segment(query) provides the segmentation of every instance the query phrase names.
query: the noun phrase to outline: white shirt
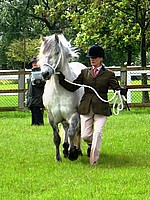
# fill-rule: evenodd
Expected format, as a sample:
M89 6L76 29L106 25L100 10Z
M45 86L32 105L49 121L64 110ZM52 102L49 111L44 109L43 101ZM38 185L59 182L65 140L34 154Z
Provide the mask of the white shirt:
M96 75L97 74L98 74L102 67L103 66L99 66L97 69ZM93 67L92 65L93 71L95 69L94 65Z

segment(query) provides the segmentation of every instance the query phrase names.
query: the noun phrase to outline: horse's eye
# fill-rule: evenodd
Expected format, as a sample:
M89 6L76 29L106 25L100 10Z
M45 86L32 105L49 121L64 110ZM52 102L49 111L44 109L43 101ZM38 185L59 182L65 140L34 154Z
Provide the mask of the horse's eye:
M51 60L52 59L52 55L50 55L49 57L48 55L48 60Z

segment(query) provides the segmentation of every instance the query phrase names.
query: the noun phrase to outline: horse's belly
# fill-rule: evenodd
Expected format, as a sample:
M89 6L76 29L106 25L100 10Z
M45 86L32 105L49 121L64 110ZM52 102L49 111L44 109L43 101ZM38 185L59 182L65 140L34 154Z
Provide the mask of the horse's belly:
M60 93L52 91L44 91L43 98L43 103L47 111L52 115L55 122L60 122L64 119L69 120L73 114L77 111L77 108L79 104L80 98L79 92L69 92L62 88L60 92Z

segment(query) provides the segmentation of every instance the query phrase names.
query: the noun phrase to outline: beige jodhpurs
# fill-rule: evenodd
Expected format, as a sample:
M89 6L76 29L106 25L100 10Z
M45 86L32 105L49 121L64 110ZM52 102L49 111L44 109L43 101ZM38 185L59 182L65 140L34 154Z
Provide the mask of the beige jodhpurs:
M100 115L96 114L90 114L88 115L80 115L81 119L81 138L86 142L89 144L92 144L91 148L90 157L90 163L91 165L95 164L98 160L99 159L100 149L102 142L102 132L107 119L107 116Z

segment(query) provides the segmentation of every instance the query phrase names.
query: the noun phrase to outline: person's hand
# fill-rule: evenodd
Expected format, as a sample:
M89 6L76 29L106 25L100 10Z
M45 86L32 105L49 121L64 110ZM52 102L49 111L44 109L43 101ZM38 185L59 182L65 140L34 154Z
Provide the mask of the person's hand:
M60 71L59 70L58 75L59 81L63 81L65 79L65 75Z
M126 95L127 95L128 88L126 87L121 87L120 92L120 94L125 96Z
M32 82L36 85L40 85L42 83L42 79L36 79Z

